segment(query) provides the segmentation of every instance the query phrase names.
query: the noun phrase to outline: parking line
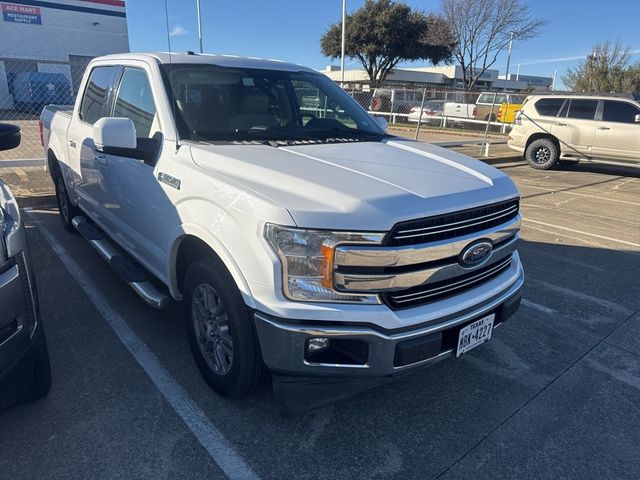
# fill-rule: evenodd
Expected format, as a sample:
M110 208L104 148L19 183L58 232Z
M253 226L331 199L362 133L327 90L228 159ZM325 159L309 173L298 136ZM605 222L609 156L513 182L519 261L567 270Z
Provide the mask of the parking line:
M545 226L580 234L619 243L631 246L640 248L640 244L635 243L613 238L591 233L586 232L556 225L538 221L529 219L524 219L524 222L539 224Z
M537 310L549 315L552 315L558 312L552 309L536 303L523 298L521 302L524 306Z
M605 308L625 314L630 314L630 310L616 303L603 299L579 292L560 286L554 285L544 281L533 278L530 276L526 281L536 283L548 289L554 290L566 295L597 304Z
M127 324L123 317L110 306L101 292L68 253L62 245L48 229L42 225L38 225L38 229L53 250L111 328L125 347L143 369L162 395L213 459L228 477L235 479L257 479L258 477L244 461L227 440L184 389L163 366L157 357ZM30 209L22 209L30 219L37 220Z
M583 197L585 197L614 202L636 206L640 206L640 203L621 200L613 198L609 198L605 196L592 195L569 191L565 191L532 185L526 185L526 188L529 188L542 190L551 194L565 194ZM524 198L530 198L525 196Z

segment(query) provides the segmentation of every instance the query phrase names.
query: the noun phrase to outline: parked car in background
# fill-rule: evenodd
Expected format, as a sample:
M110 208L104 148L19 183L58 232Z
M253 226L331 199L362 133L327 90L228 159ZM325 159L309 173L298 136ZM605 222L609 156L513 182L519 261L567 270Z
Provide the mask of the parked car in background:
M35 400L44 397L49 391L51 383L50 365L45 336L39 311L35 278L31 264L24 225L18 205L8 186L0 179L0 409L19 403ZM0 151L17 147L20 142L20 129L14 125L0 124Z
M451 94L447 94L447 98L443 107L443 113L445 117L454 119L454 124L456 118L464 119L475 120L476 112L477 108L475 103L478 97L478 93L472 93L452 92Z
M422 115L420 112L420 105L411 108L408 117L408 121L416 123L420 120L421 122L434 124L440 122L442 118L443 110L445 104L444 100L426 100L422 109Z
M489 120L494 121L502 121L510 124L509 119L513 120L515 116L515 112L520 109L524 99L522 95L509 93L483 92L479 96L476 102L475 119L485 121ZM503 120L499 120L499 116L503 116Z
M18 110L39 113L44 105L51 104L62 104L67 105L73 103L73 93L71 83L63 74L57 73L33 72L21 72L13 75L10 83L13 95L15 109Z
M515 123L509 135L508 147L521 153L532 167L538 169L550 169L563 160L574 161L585 160L630 165L640 165L640 104L631 98L604 96L565 95L533 95L528 97L517 116Z
M423 92L419 90L408 90L381 88L374 89L374 91L369 110L377 112L384 112L408 114L411 108L421 104Z

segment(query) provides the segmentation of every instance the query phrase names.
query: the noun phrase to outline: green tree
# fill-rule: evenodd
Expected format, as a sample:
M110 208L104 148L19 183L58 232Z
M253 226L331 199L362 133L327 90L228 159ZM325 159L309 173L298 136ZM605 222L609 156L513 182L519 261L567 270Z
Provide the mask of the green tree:
M577 67L573 69L569 69L563 77L563 81L569 90L583 93L590 92L615 93L632 93L640 91L640 63L631 64L632 53L629 47L623 46L620 42L612 43L607 41L595 45L591 54Z
M345 31L345 56L352 59L357 59L368 73L371 85L375 86L383 82L400 61L410 61L429 60L435 64L450 60L455 41L449 24L442 17L413 10L406 4L389 0L366 0L365 5L347 17ZM321 49L323 54L331 58L339 58L341 54L341 22L330 25L321 38Z

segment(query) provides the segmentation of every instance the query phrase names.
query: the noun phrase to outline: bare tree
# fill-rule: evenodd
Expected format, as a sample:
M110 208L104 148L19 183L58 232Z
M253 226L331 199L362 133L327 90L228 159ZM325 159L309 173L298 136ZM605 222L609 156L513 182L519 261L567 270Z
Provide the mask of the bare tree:
M497 61L498 56L508 45L512 34L514 40L524 40L532 38L538 35L546 20L533 17L528 5L521 0L442 0L443 15L449 22L456 38L457 44L453 55L462 68L464 86L470 89L474 87L483 73Z
M624 45L620 42L612 43L607 41L595 45L591 54L575 69L569 69L563 77L563 81L570 90L582 92L627 93L632 93L640 91L640 64L631 64L632 53L629 47Z

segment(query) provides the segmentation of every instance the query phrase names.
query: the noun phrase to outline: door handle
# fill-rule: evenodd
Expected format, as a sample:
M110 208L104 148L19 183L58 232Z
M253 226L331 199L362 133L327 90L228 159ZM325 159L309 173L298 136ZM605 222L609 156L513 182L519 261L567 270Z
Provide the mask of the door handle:
M597 126L598 130L610 130L610 128L608 127L603 126L599 126L598 128Z
M76 144L75 140L71 139L69 139L68 142L69 147L76 149L74 148L76 148Z
M556 122L553 124L556 126L567 126L567 124L566 123Z
M94 157L98 164L105 165L108 163L107 156L103 154L95 154L95 157Z

